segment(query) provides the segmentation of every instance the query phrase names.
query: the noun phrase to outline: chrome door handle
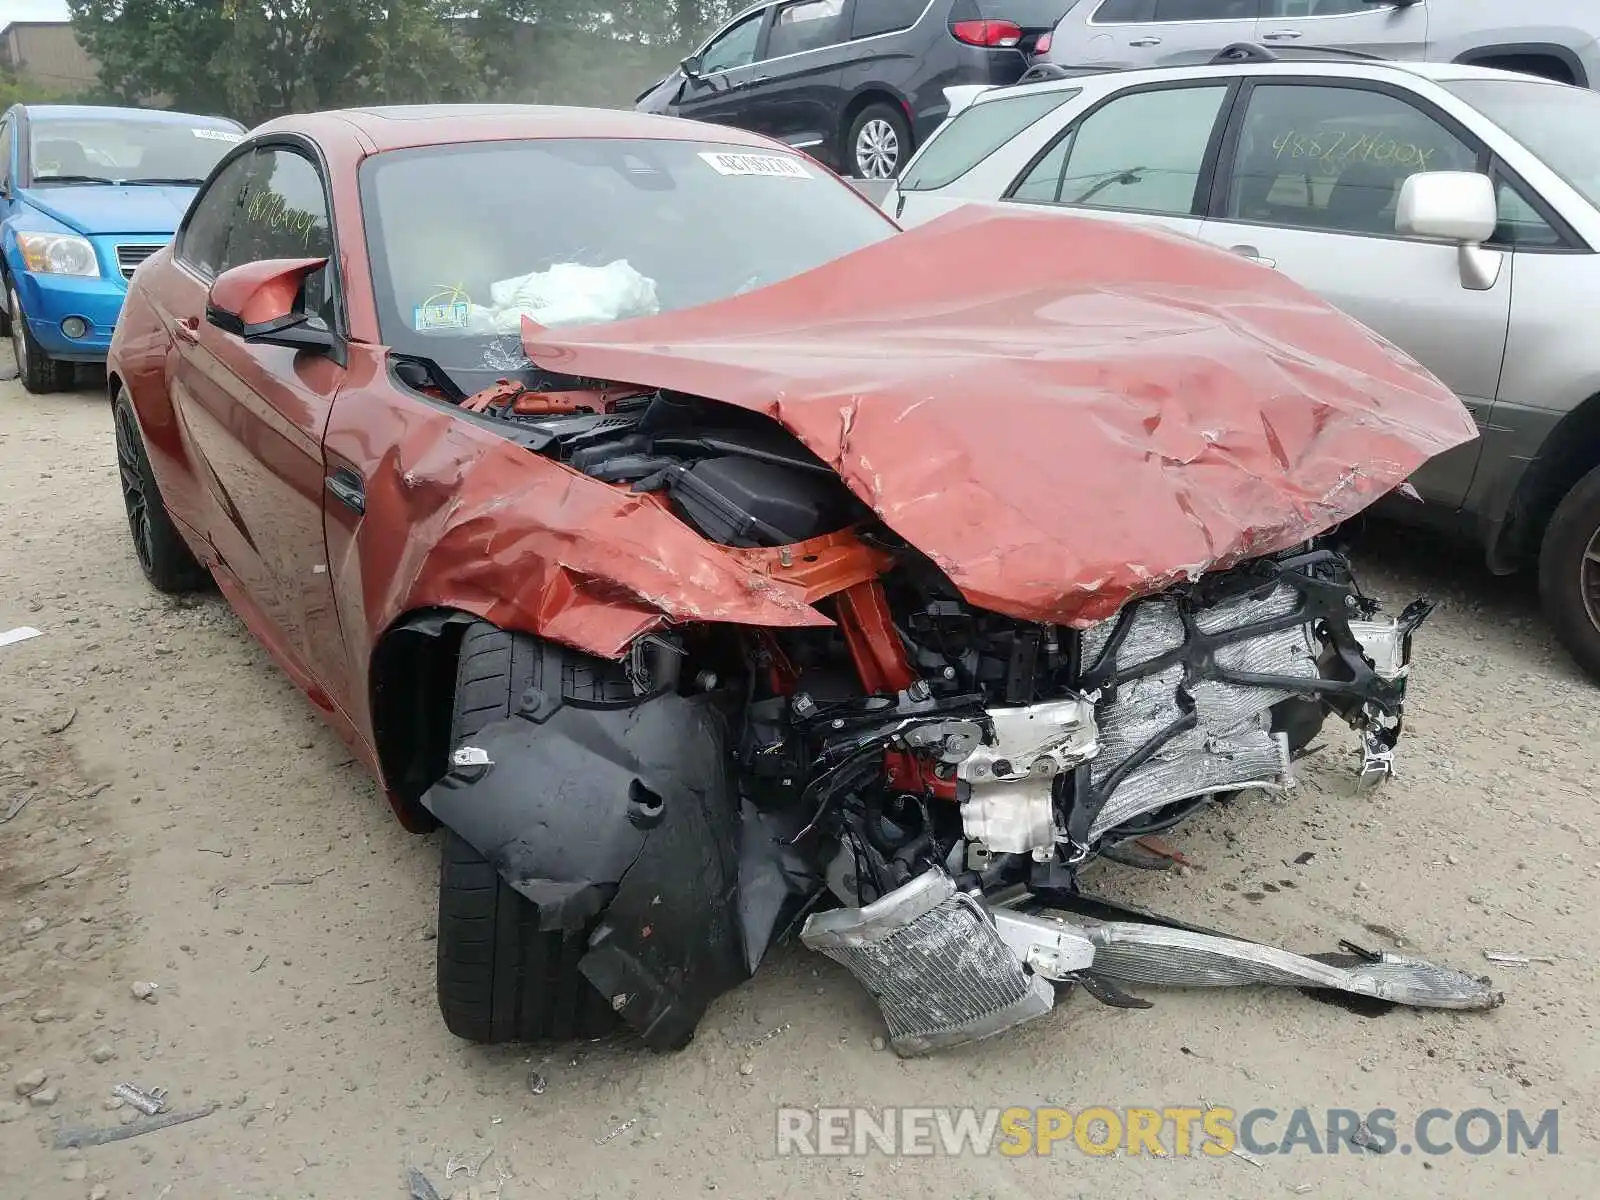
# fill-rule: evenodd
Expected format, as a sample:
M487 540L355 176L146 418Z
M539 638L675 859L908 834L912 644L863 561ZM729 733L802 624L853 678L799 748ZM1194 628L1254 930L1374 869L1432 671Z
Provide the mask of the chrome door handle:
M1282 31L1275 31L1264 33L1261 39L1274 41L1299 39L1304 35L1299 31L1286 30Z
M1276 260L1262 256L1256 247L1248 245L1237 245L1229 248L1231 251L1239 256L1266 268L1276 269Z
M1161 45L1162 39L1158 37L1140 37L1142 38L1133 39L1128 43L1130 47L1146 48Z

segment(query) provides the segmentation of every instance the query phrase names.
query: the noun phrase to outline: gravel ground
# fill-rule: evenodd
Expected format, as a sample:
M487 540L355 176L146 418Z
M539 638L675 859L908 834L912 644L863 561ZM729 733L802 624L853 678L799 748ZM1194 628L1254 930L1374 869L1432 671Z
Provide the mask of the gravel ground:
M618 1042L534 1049L469 1047L445 1033L433 1003L435 843L400 831L373 785L217 597L174 603L146 587L127 543L106 404L91 391L39 399L0 383L0 630L35 625L45 636L0 650L0 820L0 871L0 1195L10 1198L396 1197L413 1164L455 1197L815 1196L1470 1197L1594 1195L1600 1048L1596 1035L1600 825L1594 800L1600 697L1553 645L1524 583L1485 578L1471 557L1378 529L1359 538L1369 589L1394 602L1424 591L1444 601L1422 636L1401 774L1373 797L1350 794L1344 739L1330 740L1287 801L1248 798L1208 812L1170 837L1197 866L1191 874L1097 869L1101 891L1298 949L1328 949L1341 937L1493 972L1508 1001L1494 1014L1395 1013L1366 1019L1289 992L1157 993L1151 1011L1113 1011L1075 994L1049 1017L994 1042L911 1063L874 1048L882 1027L870 999L830 963L798 949L778 953L753 982L717 1004L687 1051L659 1057ZM1560 1154L1154 1157L777 1158L773 1146L777 1105L1202 1105L1395 1109L1401 1127L1427 1108L1560 1110ZM173 1108L220 1107L202 1120L79 1152L51 1149L52 1131L70 1125L118 1126L108 1090L120 1080L167 1089ZM1512 951L1553 961L1495 966L1484 951ZM474 1175L448 1167L493 1151Z

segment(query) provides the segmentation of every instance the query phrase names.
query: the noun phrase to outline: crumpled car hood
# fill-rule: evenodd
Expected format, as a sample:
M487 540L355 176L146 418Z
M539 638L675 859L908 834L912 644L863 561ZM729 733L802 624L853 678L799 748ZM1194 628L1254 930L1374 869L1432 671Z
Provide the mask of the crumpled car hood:
M1471 418L1450 390L1396 348L1279 274L1187 239L1090 219L966 208L789 280L711 305L608 325L558 330L524 324L524 348L538 366L572 374L685 392L769 414L829 463L890 528L930 557L973 604L1018 618L1082 626L1112 616L1127 600L1210 570L1298 544L1365 509L1430 458L1477 436Z

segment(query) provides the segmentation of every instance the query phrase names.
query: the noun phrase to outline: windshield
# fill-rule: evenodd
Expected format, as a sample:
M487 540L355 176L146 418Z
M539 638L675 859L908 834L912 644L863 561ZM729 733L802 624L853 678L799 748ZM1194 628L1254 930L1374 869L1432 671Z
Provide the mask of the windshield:
M1462 80L1444 83L1445 87L1488 117L1517 140L1596 207L1600 207L1600 154L1596 153L1596 134L1600 129L1600 93L1565 85L1517 80Z
M451 145L385 153L362 164L361 190L381 336L397 352L433 360L466 391L482 384L476 373L524 369L520 334L523 316L546 326L599 323L696 306L779 282L897 233L896 225L817 164L796 155L758 153L709 142L613 139L552 139Z
M244 136L236 130L197 120L192 124L163 121L127 119L82 119L35 117L30 123L30 171L34 184L97 182L134 183L191 183L199 185L222 156Z

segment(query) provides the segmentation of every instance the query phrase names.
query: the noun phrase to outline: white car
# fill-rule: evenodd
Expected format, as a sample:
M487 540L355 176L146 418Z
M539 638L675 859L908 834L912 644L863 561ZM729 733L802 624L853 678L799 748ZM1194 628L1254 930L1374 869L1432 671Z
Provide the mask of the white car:
M1147 224L1209 242L1287 274L1403 348L1454 389L1473 414L1483 436L1428 463L1411 481L1428 503L1396 506L1410 520L1467 533L1485 547L1491 569L1504 574L1537 563L1546 610L1564 643L1587 670L1600 679L1600 344L1595 324L1600 295L1600 93L1487 68L1335 57L1293 62L1251 46L1233 50L1236 62L1088 75L998 89L952 88L952 117L915 154L881 205L903 225L917 225L966 202L1030 204L1081 217Z

